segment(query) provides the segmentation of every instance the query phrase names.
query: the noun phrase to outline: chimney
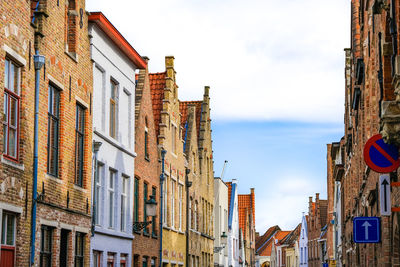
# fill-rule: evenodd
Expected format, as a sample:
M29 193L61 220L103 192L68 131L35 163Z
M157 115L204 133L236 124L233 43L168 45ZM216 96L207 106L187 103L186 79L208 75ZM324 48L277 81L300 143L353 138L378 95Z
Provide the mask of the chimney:
M204 96L209 96L209 94L210 86L205 86L204 89Z
M320 199L319 198L320 193L316 193L316 201Z
M166 56L165 59L165 64L167 68L174 68L174 56L170 55L171 56Z

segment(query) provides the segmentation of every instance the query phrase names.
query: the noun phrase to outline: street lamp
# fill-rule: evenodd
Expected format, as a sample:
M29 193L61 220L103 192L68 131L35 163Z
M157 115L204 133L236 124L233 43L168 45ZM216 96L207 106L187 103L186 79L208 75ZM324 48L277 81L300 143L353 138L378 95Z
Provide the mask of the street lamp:
M145 207L146 211L146 215L151 217L156 216L157 210L157 203L154 195L151 195L149 200L146 201L146 205ZM146 218L144 218L145 221L143 222L134 222L133 225L133 230L134 232L138 232L140 231L148 225L152 223L152 221L147 221L146 222Z
M227 243L227 236L225 232L222 232L224 233L220 236L221 240L221 245L223 246L218 247L214 247L214 253L218 253L223 249L224 249Z

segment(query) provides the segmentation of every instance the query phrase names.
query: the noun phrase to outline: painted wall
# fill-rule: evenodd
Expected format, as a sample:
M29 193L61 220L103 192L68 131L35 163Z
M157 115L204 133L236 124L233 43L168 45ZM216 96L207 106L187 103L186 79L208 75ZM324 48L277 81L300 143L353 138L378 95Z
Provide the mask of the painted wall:
M228 188L226 184L219 178L214 178L214 206L215 204L214 215L215 219L214 224L215 234L214 247L219 247L223 246L221 243L221 236L224 231L227 236L228 234ZM220 266L228 266L228 244L226 244L224 249L220 250L218 253L214 253L214 264L218 264Z
M302 216L302 221L300 233L299 246L299 259L300 267L308 267L308 240L307 223L305 215Z
M132 206L134 178L134 126L135 66L105 35L97 26L91 24L89 31L91 37L91 56L94 63L94 88L93 99L94 115L93 140L102 142L98 155L100 188L99 193L99 221L95 228L95 234L91 241L91 255L94 250L101 251L103 265L105 267L108 253L115 253L115 259L118 264L121 254L126 254L128 267L132 261L132 241L133 237L132 230L133 204ZM117 84L117 102L116 106L117 114L116 133L115 138L110 136L110 113L111 79ZM123 179L128 179L127 187L125 218L121 217L121 196ZM111 180L111 170L115 173L113 182ZM113 223L110 225L111 208ZM110 206L111 196L114 204ZM109 192L113 186L113 195ZM93 261L91 256L91 265Z

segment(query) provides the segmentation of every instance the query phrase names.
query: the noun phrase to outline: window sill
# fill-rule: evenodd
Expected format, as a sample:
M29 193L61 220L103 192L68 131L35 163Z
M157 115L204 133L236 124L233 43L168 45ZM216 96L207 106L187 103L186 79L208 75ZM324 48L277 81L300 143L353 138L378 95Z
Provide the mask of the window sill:
M61 181L61 179L50 174L46 173L45 176L46 179L54 181L60 184L63 184L64 183L62 179Z
M143 234L143 236L148 237L150 237L150 234L149 233L144 231Z
M1 162L6 165L13 167L22 171L24 171L24 164L21 164L16 162L9 159L3 155L1 155Z
M158 239L158 238L157 234L153 233L152 236L153 239Z
M150 162L150 159L147 157L144 158L144 159L149 162Z
M65 50L65 54L69 56L71 59L77 63L78 63L78 55L75 53L70 52L66 51Z
M75 184L74 183L73 188L84 193L87 193L87 190L82 187L79 186Z
M171 151L172 152L170 152L173 157L177 158L178 157L175 153Z

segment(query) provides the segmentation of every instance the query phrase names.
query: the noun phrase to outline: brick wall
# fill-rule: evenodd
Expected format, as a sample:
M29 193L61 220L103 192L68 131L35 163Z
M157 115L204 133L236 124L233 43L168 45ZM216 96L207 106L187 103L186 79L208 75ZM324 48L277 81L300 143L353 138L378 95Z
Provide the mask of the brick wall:
M141 265L143 256L148 257L149 262L151 258L156 258L156 265L158 265L159 253L159 213L160 203L159 199L160 167L158 153L156 132L155 131L153 113L151 100L149 79L148 74L148 70L140 70L138 77L136 93L135 124L135 149L137 156L135 159L135 177L140 178L139 195L139 221L144 221L143 210L143 182L148 183L148 197L153 193L151 191L153 186L157 189L155 199L157 202L157 215L155 221L155 236L152 235L152 224L149 225L149 235L145 235L143 232L139 233L134 233L135 237L133 241L133 255L135 255L140 267ZM145 154L145 133L147 127L148 137L148 158ZM147 221L152 218L148 217Z

